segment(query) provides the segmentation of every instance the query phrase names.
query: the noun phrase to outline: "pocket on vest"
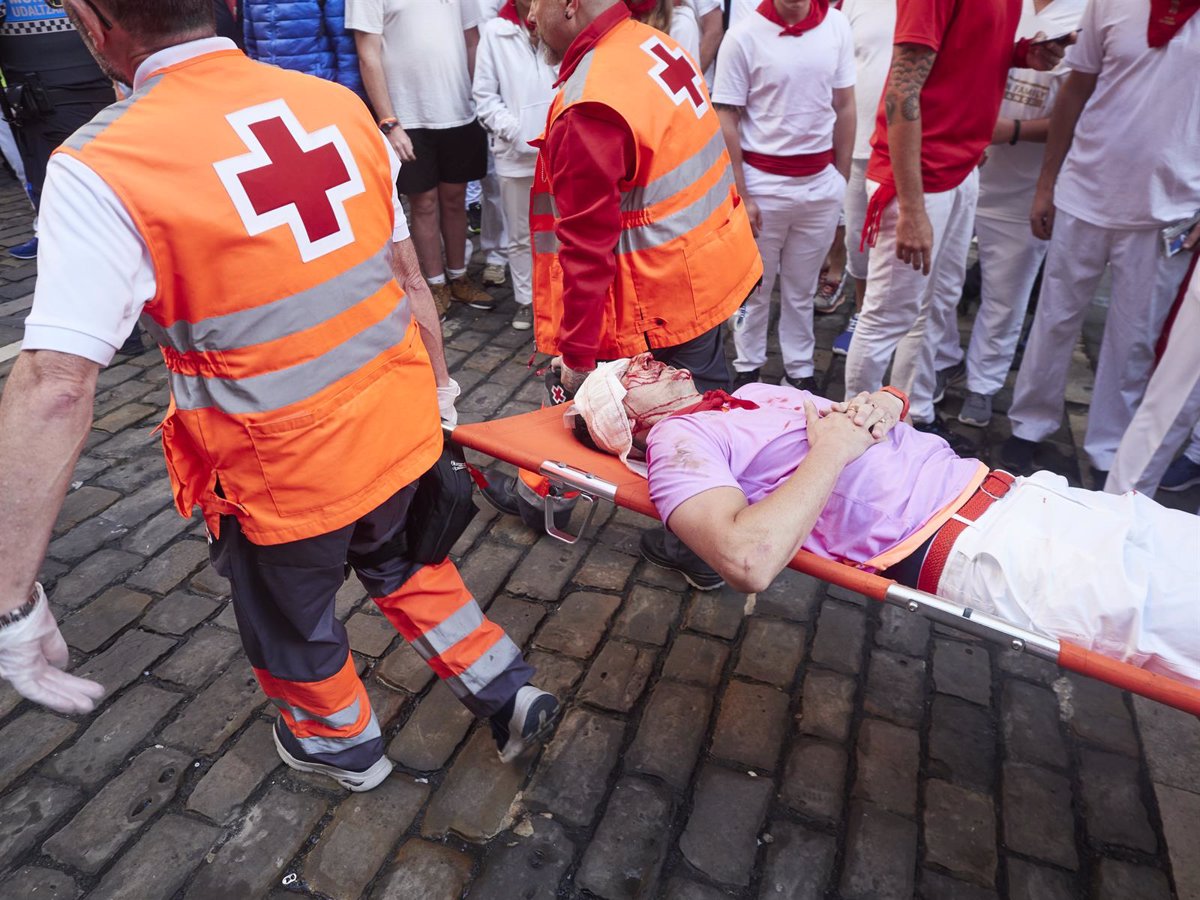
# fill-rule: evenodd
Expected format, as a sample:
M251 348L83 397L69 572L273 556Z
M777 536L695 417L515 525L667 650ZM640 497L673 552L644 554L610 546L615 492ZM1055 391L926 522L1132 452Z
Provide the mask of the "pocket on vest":
M701 241L686 247L683 252L689 275L697 319L718 321L731 316L745 298L735 290L747 274L738 263L745 255L746 241L754 242L748 231L748 218L734 206L729 217Z
M349 385L303 414L269 422L247 423L246 428L262 471L263 480L280 517L298 516L315 511L327 511L373 488L407 453L413 443L413 430L403 413L406 388L410 388L409 367L415 363L408 349L378 366L358 372Z

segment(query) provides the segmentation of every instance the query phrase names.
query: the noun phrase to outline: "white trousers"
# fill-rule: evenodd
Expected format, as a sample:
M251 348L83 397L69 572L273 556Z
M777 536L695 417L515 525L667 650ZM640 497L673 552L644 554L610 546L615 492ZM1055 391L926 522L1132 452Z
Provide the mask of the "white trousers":
M878 239L870 254L866 294L846 363L845 375L847 399L862 391L878 391L890 359L895 355L891 382L909 394L911 420L929 423L934 417L935 363L940 343L947 340L947 328L954 325L958 300L961 295L978 194L978 174L976 169L959 186L950 191L925 195L925 208L933 229L933 250L930 276L899 260L895 252L899 202L893 201L883 212ZM868 181L868 193L872 195L879 185Z
M1043 441L1061 427L1068 374L1073 350L1106 265L1112 269L1112 294L1099 356L1084 445L1085 450L1096 469L1110 470L1119 443L1144 392L1154 360L1154 346L1187 267L1185 254L1164 260L1159 249L1158 229L1119 230L1095 226L1057 209L1035 319L1016 382L1010 416L1014 436L1033 441Z
M975 226L982 277L981 302L973 327L967 353L967 390L991 396L1003 387L1014 357L1037 272L1048 250L1048 243L1032 236L1029 221L1007 221L976 215Z
M1200 611L1196 597L1200 576L1200 517L1163 507L1141 494L1112 495L1070 487L1062 476L1040 472L1017 480L1009 494L967 527L954 543L937 591L952 601L998 616L1026 629L1074 643L1086 649L1200 686Z
M485 264L504 266L508 257L508 238L506 232L506 223L501 200L499 178L495 170L493 158L489 152L489 165L487 174L482 183L482 201L480 245L485 255Z
M866 186L866 172L869 159L853 159L844 201L845 239L847 257L846 270L852 279L865 280L868 275L869 247L860 248L868 201Z
M502 203L503 216L508 239L507 252L515 303L523 307L532 304L532 273L533 261L531 245L529 219L530 195L534 179L532 175L527 177L499 176L499 191Z
M814 375L813 299L822 266L834 236L841 212L847 182L832 165L817 175L799 178L770 175L746 165L746 189L760 210L762 225L756 241L764 266L762 286L746 300L746 317L742 327L734 332L737 353L733 368L741 373L758 369L767 361L767 340L771 301L776 279L780 279L781 305L779 335L785 371L793 380Z
M1144 396L1120 442L1104 490L1112 494L1135 490L1153 496L1164 473L1181 446L1200 420L1200 269L1193 276L1170 333L1167 347L1147 386ZM1200 552L1200 544L1193 551Z

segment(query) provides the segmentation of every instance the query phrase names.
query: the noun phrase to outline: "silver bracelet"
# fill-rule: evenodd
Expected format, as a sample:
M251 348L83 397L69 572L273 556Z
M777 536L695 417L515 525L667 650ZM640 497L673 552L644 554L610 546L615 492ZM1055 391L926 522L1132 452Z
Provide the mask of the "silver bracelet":
M13 625L29 617L36 610L39 599L39 593L36 583L29 600L17 608L7 613L0 615L0 629Z

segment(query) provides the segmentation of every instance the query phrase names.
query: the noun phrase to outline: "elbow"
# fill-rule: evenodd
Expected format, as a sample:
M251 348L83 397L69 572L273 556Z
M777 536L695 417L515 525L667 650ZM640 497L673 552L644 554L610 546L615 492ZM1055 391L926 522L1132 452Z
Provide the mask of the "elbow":
M765 562L765 558L771 554L762 552L762 547L757 553L748 547L745 551L735 550L720 561L720 565L714 566L729 587L740 593L753 594L764 591L770 586L779 570Z

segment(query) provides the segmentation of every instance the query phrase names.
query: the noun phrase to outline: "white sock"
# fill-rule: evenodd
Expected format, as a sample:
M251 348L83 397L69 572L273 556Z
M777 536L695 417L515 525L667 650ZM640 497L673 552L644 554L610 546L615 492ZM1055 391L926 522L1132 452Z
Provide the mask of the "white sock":
M450 280L454 280L465 275L467 270L465 266L461 269L456 269L447 267L446 274Z
M441 285L446 283L446 275L444 273L427 278L428 284L432 286Z

